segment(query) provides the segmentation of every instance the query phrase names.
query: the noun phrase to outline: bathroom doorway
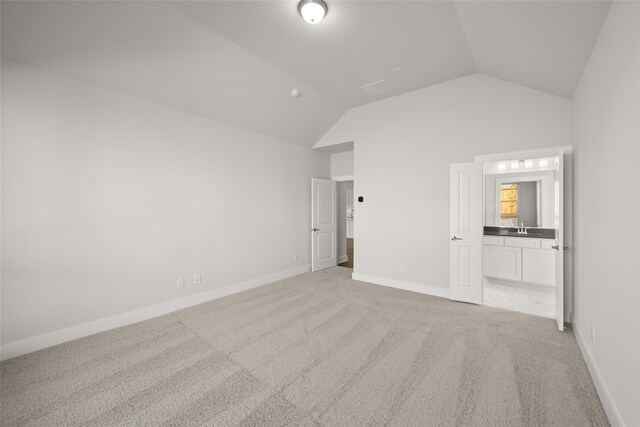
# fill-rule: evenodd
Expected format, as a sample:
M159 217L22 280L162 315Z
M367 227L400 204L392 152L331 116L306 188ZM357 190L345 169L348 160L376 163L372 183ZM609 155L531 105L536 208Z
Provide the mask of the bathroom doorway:
M553 148L475 156L475 162L451 165L451 210L452 220L450 246L452 299L468 301L457 296L472 289L477 291L472 302L552 318L556 321L559 331L564 330L565 322L571 322L572 314L571 229L571 167L572 147ZM467 221L459 213L472 212L471 220ZM455 185L458 176L465 185Z

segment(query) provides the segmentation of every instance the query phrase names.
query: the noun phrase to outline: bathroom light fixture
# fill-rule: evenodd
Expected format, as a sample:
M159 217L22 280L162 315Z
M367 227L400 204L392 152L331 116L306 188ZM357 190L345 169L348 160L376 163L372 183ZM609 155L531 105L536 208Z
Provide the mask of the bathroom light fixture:
M540 159L539 164L539 166L543 168L546 167L547 167L548 163L546 158L542 158L544 159Z
M532 168L533 166L533 160L529 159L530 160L525 160L525 168Z
M502 171L506 170L506 163L504 162L500 162L498 166L498 168L501 172Z
M303 0L299 2L298 8L299 12L305 21L311 24L316 24L321 21L327 12L327 7L326 3L322 0Z
M518 169L519 167L519 161L517 160L511 162L511 168L514 169Z

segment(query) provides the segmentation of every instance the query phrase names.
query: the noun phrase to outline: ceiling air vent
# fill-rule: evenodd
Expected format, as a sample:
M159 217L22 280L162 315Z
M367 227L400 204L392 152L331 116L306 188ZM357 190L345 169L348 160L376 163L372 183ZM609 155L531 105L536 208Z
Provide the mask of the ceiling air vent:
M377 95L391 90L391 86L384 80L381 80L374 82L361 86L361 89L366 93L370 95Z

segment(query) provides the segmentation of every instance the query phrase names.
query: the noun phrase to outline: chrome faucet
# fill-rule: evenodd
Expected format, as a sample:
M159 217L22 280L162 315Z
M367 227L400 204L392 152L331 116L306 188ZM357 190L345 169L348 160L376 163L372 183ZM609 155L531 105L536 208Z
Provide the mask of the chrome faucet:
M520 234L529 234L527 233L527 229L524 225L524 223L521 223L520 227L518 227L517 233Z

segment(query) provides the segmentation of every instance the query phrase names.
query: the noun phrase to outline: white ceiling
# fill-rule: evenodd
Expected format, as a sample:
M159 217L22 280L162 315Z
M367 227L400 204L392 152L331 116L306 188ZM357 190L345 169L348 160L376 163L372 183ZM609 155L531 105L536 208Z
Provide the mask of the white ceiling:
M2 58L29 65L300 144L312 146L348 108L478 72L560 96L571 97L610 5L608 1L393 1L329 1L329 14L319 25L307 25L297 13L297 1L277 1L84 2L1 2ZM384 78L393 89L373 96L362 91L361 86ZM302 96L296 99L289 96L292 88L300 88Z
M477 72L564 97L571 98L596 40L611 2L587 1L468 1L455 3L465 32Z
M11 60L105 87L116 91L215 119L261 133L311 147L344 112L345 108L310 86L244 50L165 4L154 2L83 1L75 2L1 2L2 58ZM296 99L289 94L293 88L300 88L302 95Z
M372 1L329 1L329 13L319 25L308 25L298 15L296 1L273 2L269 1L203 2L173 2L172 6L250 52L316 88L343 106L349 108L371 102L375 100L439 83L476 72L453 2L415 1L400 2ZM363 92L361 86L383 79L387 80L393 89L379 97L373 97ZM400 66L400 71L391 71Z

